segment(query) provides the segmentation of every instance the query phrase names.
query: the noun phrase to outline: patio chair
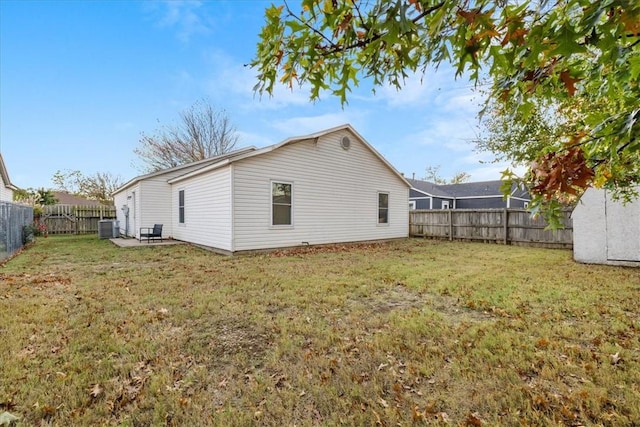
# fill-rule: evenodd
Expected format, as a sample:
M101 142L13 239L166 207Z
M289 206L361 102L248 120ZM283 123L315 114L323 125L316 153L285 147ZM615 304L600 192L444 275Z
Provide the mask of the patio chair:
M151 240L155 240L159 239L162 243L162 230L163 224L154 224L153 228L149 227L144 227L140 228L140 242L144 238L146 238L148 244Z

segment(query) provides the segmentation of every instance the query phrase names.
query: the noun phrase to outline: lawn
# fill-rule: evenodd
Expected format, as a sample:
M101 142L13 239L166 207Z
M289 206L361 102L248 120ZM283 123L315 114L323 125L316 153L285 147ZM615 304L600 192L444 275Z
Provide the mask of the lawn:
M204 425L377 425L640 426L640 269L574 264L569 251L412 239L386 243L325 247L228 257L185 245L123 249L94 236L42 238L0 269L0 329L4 351L0 352L0 410L19 417L18 425Z

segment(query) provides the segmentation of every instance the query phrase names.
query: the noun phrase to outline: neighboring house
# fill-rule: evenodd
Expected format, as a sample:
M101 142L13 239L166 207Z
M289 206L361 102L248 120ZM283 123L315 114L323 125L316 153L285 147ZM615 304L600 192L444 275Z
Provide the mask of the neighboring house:
M505 198L500 189L503 182L499 180L491 181L437 185L430 182L412 179L407 179L411 186L409 201L411 209L474 209L497 208L527 208L530 201L530 197L527 191L514 184L511 193Z
M52 193L56 199L58 205L63 205L86 206L102 206L102 203L96 200L92 200L79 196L73 195L67 192L63 191L52 191Z
M18 188L11 183L1 152L0 155L0 201L13 202L13 192Z
M640 266L640 199L625 205L620 201L614 200L611 193L605 190L590 188L584 193L572 214L574 259L579 262L590 263ZM640 187L636 190L640 192Z
M163 236L214 248L226 253L294 246L408 237L408 200L410 184L390 164L348 124L309 135L287 139L280 143L260 149L251 147L209 159L134 178L113 194L121 226L126 223L126 235L137 236L141 227L150 227L157 223L163 223Z

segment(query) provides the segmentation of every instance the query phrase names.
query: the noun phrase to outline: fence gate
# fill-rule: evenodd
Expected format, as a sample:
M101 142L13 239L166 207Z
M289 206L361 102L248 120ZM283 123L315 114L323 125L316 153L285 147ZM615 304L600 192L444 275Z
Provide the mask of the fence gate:
M85 234L98 232L98 225L100 220L116 219L116 211L114 206L87 206L65 205L50 205L43 207L43 212L40 218L40 222L46 224L48 234Z

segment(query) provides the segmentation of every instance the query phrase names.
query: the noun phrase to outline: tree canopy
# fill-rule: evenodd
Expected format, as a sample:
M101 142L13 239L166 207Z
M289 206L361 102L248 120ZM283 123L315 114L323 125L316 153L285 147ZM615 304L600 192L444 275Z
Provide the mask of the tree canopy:
M162 126L151 135L142 133L139 146L134 151L146 165L143 169L148 172L165 169L219 155L232 151L238 140L238 135L235 128L224 110L218 110L205 100L199 100L189 108L180 113L180 121L175 124Z
M52 181L55 185L57 189L92 200L96 200L107 205L113 204L112 193L124 183L120 176L114 175L108 172L98 172L93 175L85 175L79 170L72 170L62 171L58 170L52 177Z
M257 72L256 92L272 94L275 84L308 85L311 99L317 99L322 91L329 91L346 104L349 91L363 79L370 79L374 88L389 84L400 89L408 76L445 63L453 65L458 74L476 83L490 82L489 100L500 114L523 126L541 114L540 107L550 107L565 114L556 134L539 144L525 178L533 195L533 206L553 211L565 202L573 200L588 186L606 187L629 195L640 181L640 144L639 140L640 98L638 79L640 72L640 2L633 0L524 0L516 2L505 0L302 0L299 8L293 9L287 2L267 8L256 54L251 64ZM517 145L501 147L510 158L523 150Z
M33 188L23 189L19 189L16 191L14 191L13 200L30 204L36 206L55 205L58 201L52 191L53 190L42 188L43 187L35 189Z

